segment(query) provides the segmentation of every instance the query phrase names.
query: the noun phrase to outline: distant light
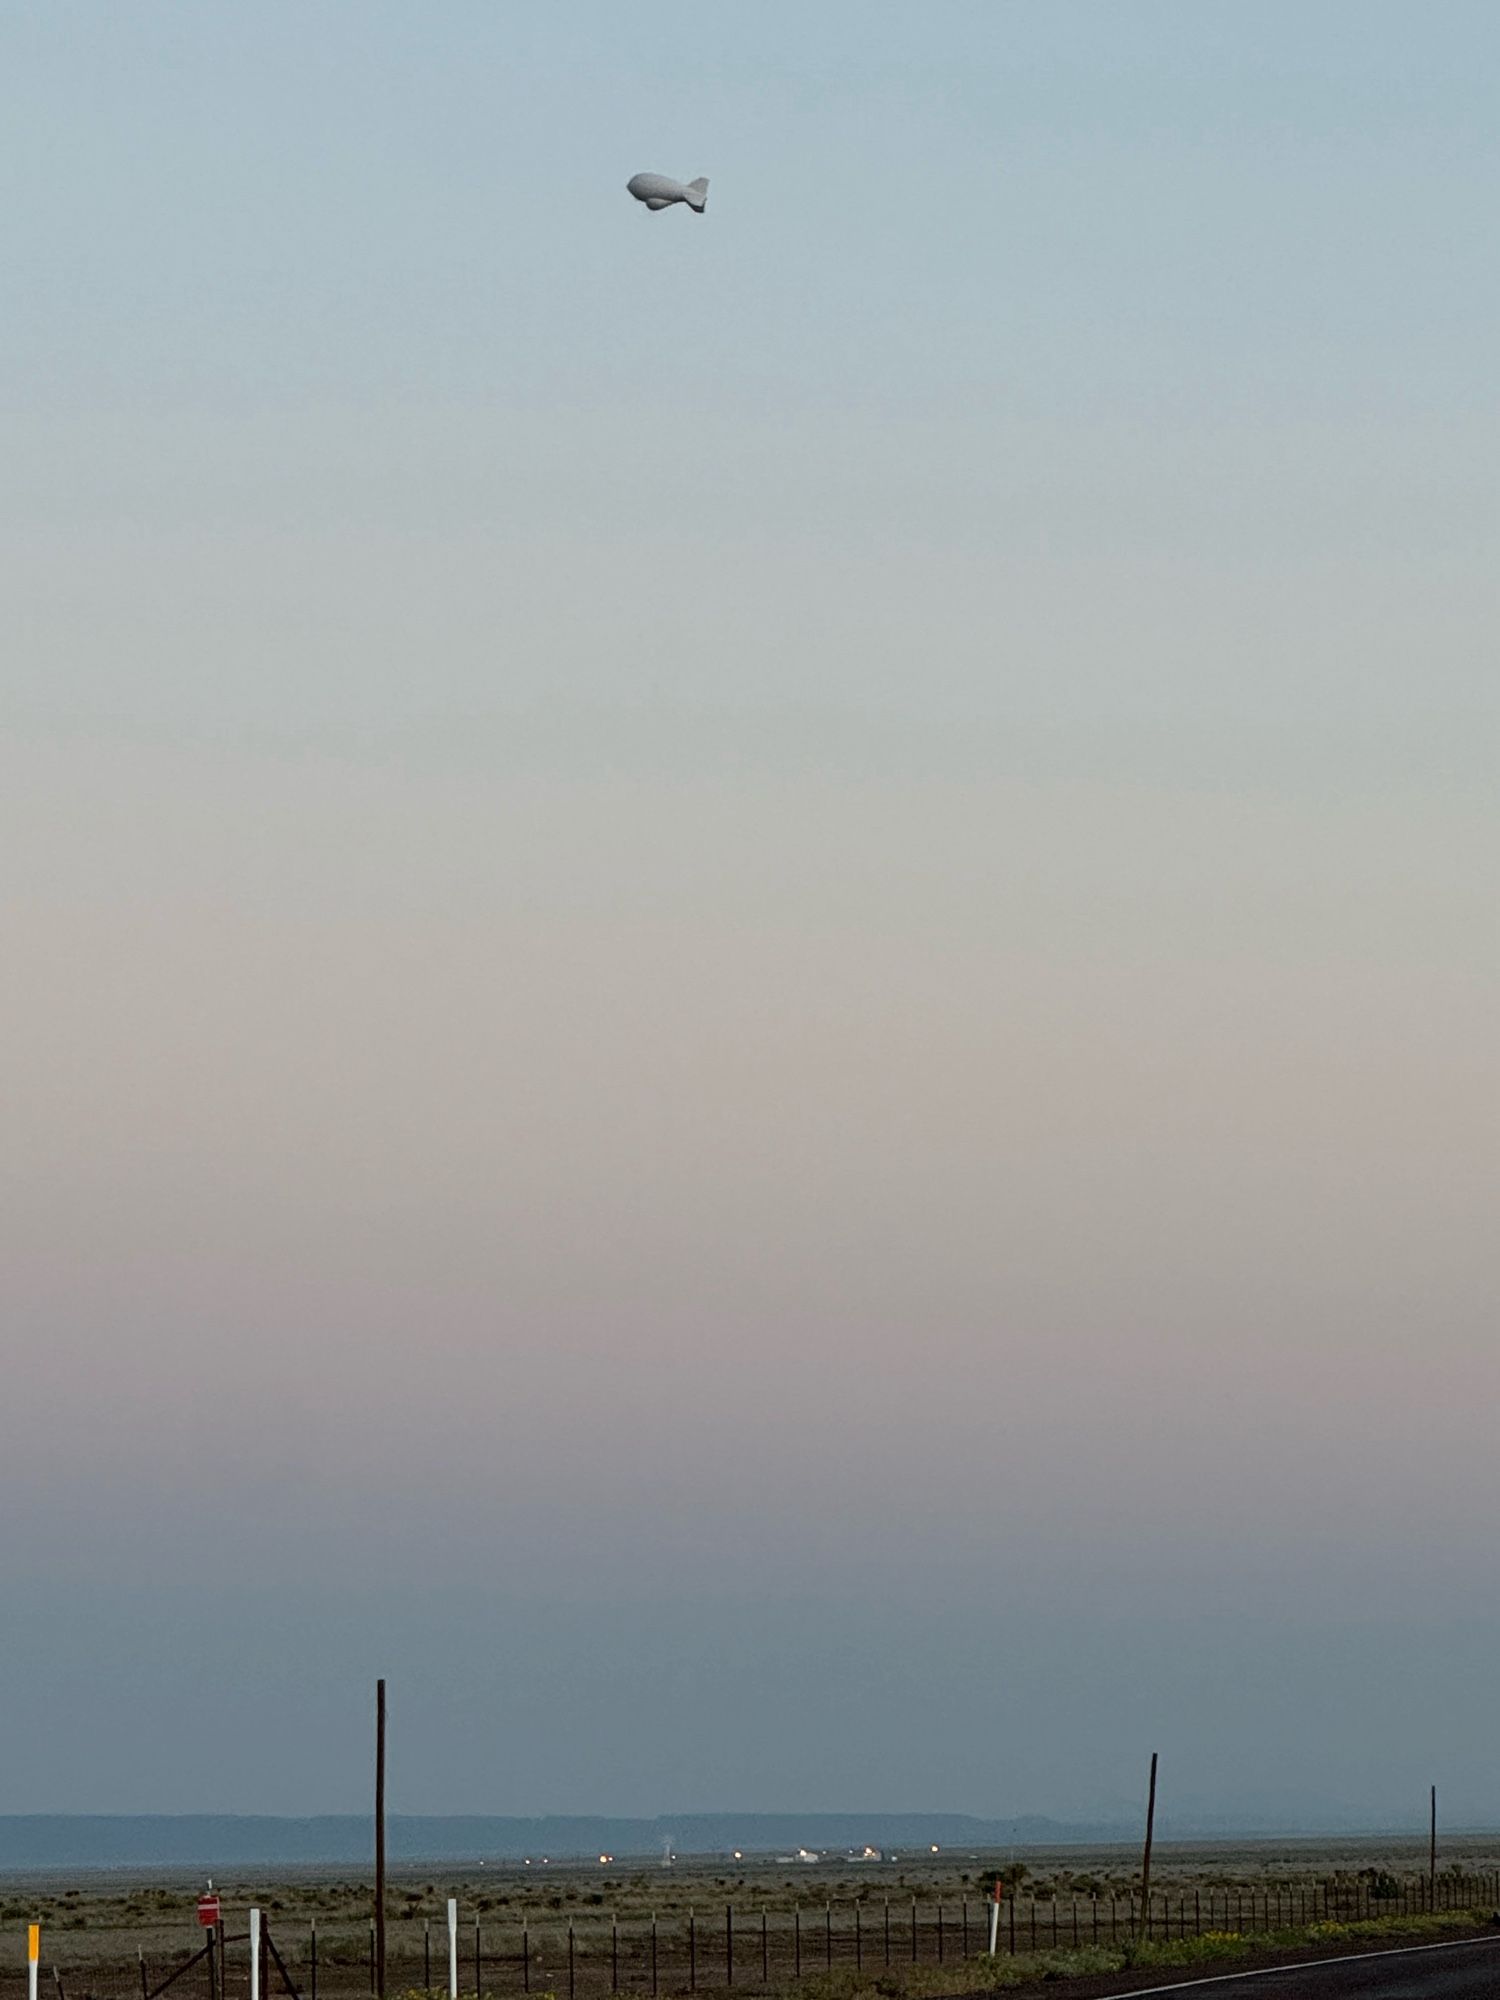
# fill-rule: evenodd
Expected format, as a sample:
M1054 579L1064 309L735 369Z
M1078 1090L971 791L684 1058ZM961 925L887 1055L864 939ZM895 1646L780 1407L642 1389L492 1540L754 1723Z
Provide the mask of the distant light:
M734 1850L732 1857L737 1861L743 1858L741 1850Z
M524 1865L528 1866L532 1865L531 1857L525 1857Z
M937 1844L933 1844L930 1849L931 1853L935 1854L939 1852L939 1848Z
M613 1861L613 1856L606 1853L601 1853L598 1858L600 1865L606 1865Z

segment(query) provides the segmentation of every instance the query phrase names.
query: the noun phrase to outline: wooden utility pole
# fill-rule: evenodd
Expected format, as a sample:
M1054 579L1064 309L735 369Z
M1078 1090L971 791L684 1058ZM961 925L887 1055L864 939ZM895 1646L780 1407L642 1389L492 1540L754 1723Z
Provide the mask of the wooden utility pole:
M385 2000L386 1974L385 1913L385 1767L386 1745L386 1681L382 1678L377 1681L376 1720L375 1829L375 1880L374 1903L375 1938L375 1984L376 2000Z
M1152 1752L1150 1768L1147 1815L1143 1859L1143 1879L1140 1933L1142 1938L1149 1936L1151 1870L1157 1788L1158 1753Z
M1436 1909L1437 1847L1437 1793L1435 1784L1430 1791L1430 1837L1429 1860L1429 1910Z

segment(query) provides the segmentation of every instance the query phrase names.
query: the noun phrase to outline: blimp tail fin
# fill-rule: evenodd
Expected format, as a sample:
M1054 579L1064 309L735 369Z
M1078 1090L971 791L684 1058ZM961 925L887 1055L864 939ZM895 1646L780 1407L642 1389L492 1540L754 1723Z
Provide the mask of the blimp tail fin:
M701 177L687 184L686 192L689 205L696 213L703 213L706 208L707 191L709 184L707 178Z

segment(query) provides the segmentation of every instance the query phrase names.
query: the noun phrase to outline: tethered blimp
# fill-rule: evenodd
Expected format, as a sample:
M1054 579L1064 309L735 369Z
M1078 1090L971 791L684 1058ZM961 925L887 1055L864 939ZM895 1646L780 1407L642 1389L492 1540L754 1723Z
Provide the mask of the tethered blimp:
M632 177L627 184L627 191L650 210L657 211L675 204L685 204L698 214L705 212L708 186L707 178L700 178L686 184L662 175L642 172Z

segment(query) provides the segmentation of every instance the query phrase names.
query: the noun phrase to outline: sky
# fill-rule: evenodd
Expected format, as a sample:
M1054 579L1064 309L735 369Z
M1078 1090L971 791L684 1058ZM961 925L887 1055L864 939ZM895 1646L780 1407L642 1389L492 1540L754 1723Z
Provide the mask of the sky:
M1164 1810L1423 1813L1430 1781L1456 1818L1499 1823L1496 1260L1496 75L1500 22L1487 0L745 5L261 0L252 8L17 1L0 12L0 882L1 1585L0 1810L349 1812L368 1806L371 1683L391 1680L391 1806L412 1812L940 1809L1067 1816L1137 1808L1148 1753L1162 1753ZM707 214L645 212L623 190L636 170L711 179Z

